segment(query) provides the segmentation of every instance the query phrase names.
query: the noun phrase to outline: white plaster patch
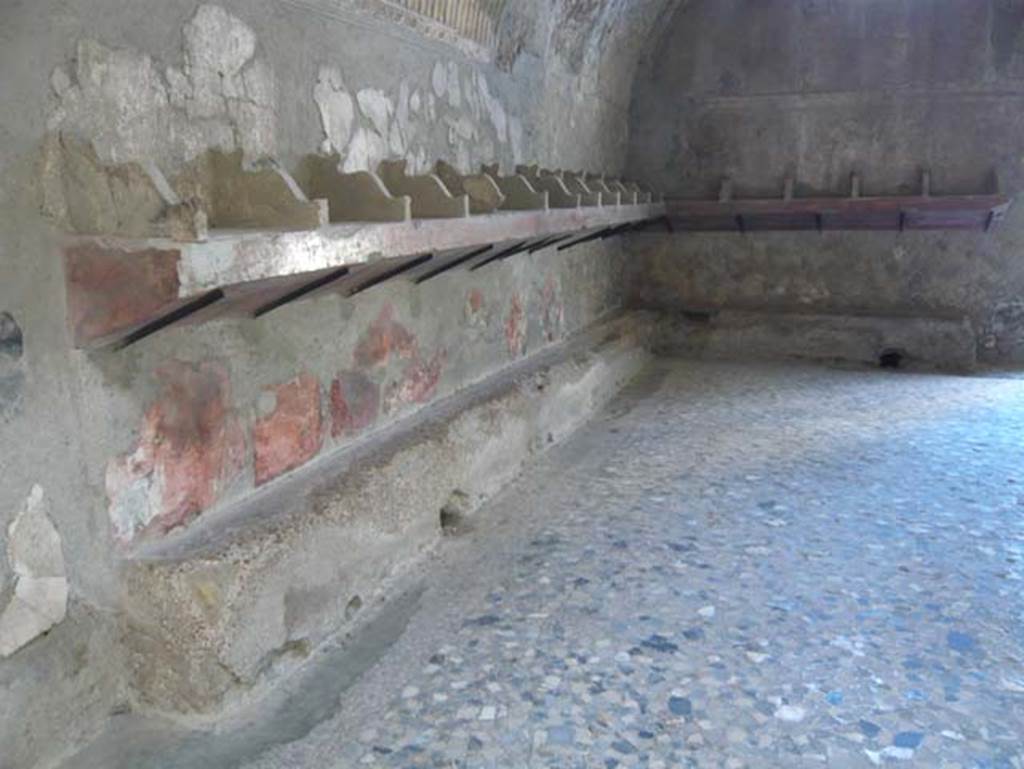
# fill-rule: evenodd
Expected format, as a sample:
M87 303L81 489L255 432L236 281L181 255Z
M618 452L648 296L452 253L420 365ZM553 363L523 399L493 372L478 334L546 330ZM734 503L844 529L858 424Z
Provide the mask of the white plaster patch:
M470 151L468 145L460 140L456 147L455 159L453 165L460 173L471 173L471 164Z
M321 123L329 148L341 153L345 150L351 137L355 116L355 108L353 99L346 89L341 72L337 67L320 67L313 93L314 99L320 113Z
M448 64L447 83L447 99L449 106L455 109L459 109L462 103L459 73L458 65L453 61Z
M247 25L218 5L201 5L183 30L185 58L184 71L192 86L191 98L187 101L186 110L191 117L216 118L226 113L237 130L242 148L246 153L255 157L272 154L276 135L276 86L272 70L266 63L255 58L256 35Z
M435 63L432 75L432 85L434 93L438 98L443 98L447 91L447 71L444 63L440 61Z
M421 99L420 90L415 90L410 98L409 106L412 113L414 114L418 114L421 108Z
M395 112L395 118L398 127L404 136L410 136L411 124L409 106L410 97L408 83L404 81L400 84L398 100Z
M117 541L129 543L137 532L146 527L158 514L156 502L163 494L163 477L157 472L141 477L136 472L136 468L152 461L147 448L140 445L134 453L119 461L110 463L106 470L105 485L110 505L109 514Z
M397 121L392 124L389 136L389 150L391 155L401 157L405 152L405 139Z
M515 163L523 163L525 158L523 148L523 132L522 125L519 119L513 116L509 120L508 124L509 134L509 139L512 149L513 159Z
M66 614L68 589L60 536L45 512L43 489L38 485L34 485L24 506L8 529L8 557L13 569L15 580L14 594L0 615L0 657L7 657L35 638L63 620Z
M55 95L59 97L64 95L72 86L72 82L70 77L63 67L58 66L52 71L50 81L51 87Z
M240 98L245 95L241 77L242 69L255 54L256 40L254 32L238 19L219 6L202 4L183 30L185 45L185 73L192 82L192 96L189 106L190 115L197 117L213 117L223 112L225 98Z
M188 103L192 93L192 86L187 76L180 70L169 66L164 73L169 87L168 92L170 103L173 107L183 110L187 109Z
M508 139L507 123L508 124L506 112L502 103L499 99L491 95L489 85L485 77L481 75L477 80L482 103L496 132L499 143L505 143Z
M393 108L391 100L381 91L377 89L361 89L357 95L357 101L361 112L370 122L376 133L383 137L388 137L388 125Z
M384 138L360 125L356 130L348 149L348 153L342 165L342 172L351 173L357 171L375 171L379 163L387 155L387 146Z
M407 173L410 175L419 175L431 172L431 167L428 161L428 155L425 148L421 146L417 149L410 148L405 156L407 163Z
M465 98L467 108L475 120L479 120L480 114L480 97L476 83L476 79L473 75L469 75L467 79L463 81L462 91Z
M169 67L161 74L152 58L136 50L110 48L97 41L85 39L78 41L74 79L55 70L50 85L59 98L46 123L51 130L70 129L92 142L100 158L107 162L189 160L211 147L231 150L239 146L253 158L273 154L276 142L276 82L271 68L256 56L256 35L242 21L217 5L201 5L183 29L183 67Z
M449 126L451 135L457 136L464 140L470 140L476 138L477 134L477 129L468 115L462 115L457 118L450 117L446 117L446 121Z

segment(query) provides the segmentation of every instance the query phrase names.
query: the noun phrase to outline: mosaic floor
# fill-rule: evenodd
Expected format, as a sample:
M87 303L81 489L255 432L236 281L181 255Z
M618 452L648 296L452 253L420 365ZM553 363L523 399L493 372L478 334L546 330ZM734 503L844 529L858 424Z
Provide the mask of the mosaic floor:
M244 764L247 769L486 768L826 767L840 769L880 766L981 769L1024 769L1024 382L994 378L962 378L815 367L660 361L598 420L539 460L538 466L480 512L469 531L448 538L424 569L398 630L367 642L381 657L355 681L341 685L328 662L297 703L326 693L339 704L331 714Z
M867 767L884 765L1008 769L1024 768L1024 382L788 366L660 362L599 420L542 460L542 466L488 507L477 530L445 545L434 582L404 637L350 694L365 708L350 709L257 765L338 767Z

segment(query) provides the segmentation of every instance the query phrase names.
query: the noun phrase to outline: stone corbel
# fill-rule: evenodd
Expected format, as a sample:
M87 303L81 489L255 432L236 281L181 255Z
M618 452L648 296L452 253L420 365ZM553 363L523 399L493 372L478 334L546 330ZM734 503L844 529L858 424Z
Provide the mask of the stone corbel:
M343 173L339 171L340 156L336 154L330 156L310 155L304 159L298 176L303 181L301 185L309 197L327 199L331 223L358 221L393 222L409 221L412 216L412 200L408 195L392 196L383 182L376 174L366 171Z
M381 161L378 171L379 176L391 194L396 196L406 195L411 198L411 209L413 218L467 218L470 214L470 200L468 195L453 196L439 177L434 174L411 176L406 174L407 160Z

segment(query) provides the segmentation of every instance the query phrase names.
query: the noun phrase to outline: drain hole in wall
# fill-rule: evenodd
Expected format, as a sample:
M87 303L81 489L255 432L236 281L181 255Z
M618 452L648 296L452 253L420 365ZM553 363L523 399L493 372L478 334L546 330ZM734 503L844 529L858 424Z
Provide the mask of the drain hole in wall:
M344 614L346 620L351 620L362 607L362 600L360 596L356 595L350 600L346 606Z
M440 510L440 523L443 534L452 534L456 533L461 522L461 515L445 506Z
M889 369L897 369L902 366L905 356L903 352L895 349L887 349L882 351L879 357L879 367Z
M715 314L709 311L693 310L683 310L681 314L684 319L692 323L705 324L710 324Z
M466 520L469 504L469 496L464 492L456 488L452 493L440 511L440 525L442 534L449 535L459 534L466 530Z

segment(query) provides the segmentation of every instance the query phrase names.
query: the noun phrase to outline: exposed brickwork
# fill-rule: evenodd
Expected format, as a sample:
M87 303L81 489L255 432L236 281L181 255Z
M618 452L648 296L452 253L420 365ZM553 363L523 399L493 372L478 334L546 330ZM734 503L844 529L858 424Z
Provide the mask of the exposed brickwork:
M164 533L186 522L215 503L225 489L243 470L245 450L244 431L232 409L228 373L221 364L210 362L195 364L172 360L155 373L164 386L161 395L146 411L136 448L132 452L107 463L106 482L110 515L116 537L123 542L129 542L141 533L154 530Z
M376 421L380 407L380 387L360 372L346 371L341 373L332 381L330 391L331 435L335 438L357 434L370 426Z
M322 440L320 383L316 377L304 373L292 380L274 388L276 400L275 408L270 415L257 421L253 429L253 446L256 484L261 485L284 473L305 463L319 452Z

